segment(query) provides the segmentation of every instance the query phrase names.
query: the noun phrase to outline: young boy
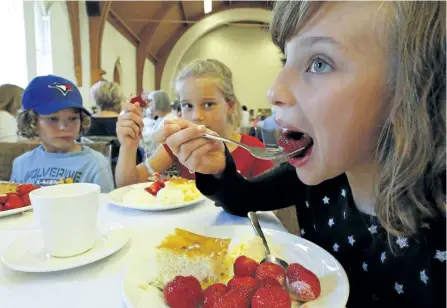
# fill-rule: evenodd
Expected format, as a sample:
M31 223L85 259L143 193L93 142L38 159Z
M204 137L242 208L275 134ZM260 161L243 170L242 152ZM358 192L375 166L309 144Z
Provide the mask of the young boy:
M101 186L101 191L105 193L114 189L114 182L110 166L106 158L100 153L75 142L80 133L88 129L90 113L84 108L81 95L78 88L71 82L61 77L50 75L33 78L23 93L22 102L24 111L18 115L18 124L19 134L27 138L39 137L41 145L35 149L21 155L14 160L11 181L18 183L29 183L41 186L45 186L63 183L95 183Z

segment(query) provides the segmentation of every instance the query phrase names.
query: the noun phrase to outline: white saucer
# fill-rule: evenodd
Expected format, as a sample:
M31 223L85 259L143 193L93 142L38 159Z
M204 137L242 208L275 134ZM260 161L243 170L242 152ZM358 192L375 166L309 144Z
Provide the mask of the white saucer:
M129 236L124 228L114 228L100 234L93 247L88 251L78 256L63 258L58 258L49 256L44 249L42 237L40 232L36 231L29 233L25 236L18 239L4 249L1 255L1 259L5 265L17 271L30 272L51 272L65 270L74 268L89 264L104 258L113 254L122 248L129 241Z
M3 217L13 215L27 211L32 209L32 208L31 204L30 206L23 207L10 210L5 211L1 211L0 213L0 217Z

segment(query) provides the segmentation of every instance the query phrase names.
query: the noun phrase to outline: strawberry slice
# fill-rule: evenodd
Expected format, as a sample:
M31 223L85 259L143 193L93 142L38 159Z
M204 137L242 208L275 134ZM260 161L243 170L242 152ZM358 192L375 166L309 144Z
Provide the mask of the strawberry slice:
M239 287L245 287L249 289L250 291L251 296L258 287L258 283L255 278L249 277L238 277L236 276L231 279L228 283L228 289L233 289Z
M163 188L165 187L165 181L161 180L158 180L149 186L150 187L145 188L146 191L151 194L155 196L156 196L159 191Z
M195 277L191 276L176 276L173 280L166 284L163 291L165 299L168 305L172 308L194 308L201 307L203 303L203 294L201 286L199 282Z
M291 304L291 299L288 293L283 288L279 287L264 287L266 288L261 288L256 291L252 298L251 304L251 308L291 308L292 302Z
M292 263L294 264L290 264L286 272L286 281L287 287L292 298L296 300L303 301L309 301L315 299L320 295L321 289L320 282L317 276L312 272L301 265L296 263Z
M203 308L215 308L218 304L218 302L222 296L228 292L228 290L227 286L221 283L217 283L208 287L204 292L204 304Z
M6 203L8 199L8 195L6 194L0 194L0 204L2 204Z
M22 196L29 193L34 190L40 187L38 187L32 184L19 184L17 188L17 193L21 196Z
M236 276L244 277L246 276L255 277L257 267L258 267L259 263L252 259L245 256L239 256L235 261L233 267L235 277Z
M3 211L4 210L10 210L20 208L24 206L23 201L21 197L18 194L14 193L8 193L8 199L4 205Z
M31 203L29 196L29 193L25 193L27 194L22 195L22 198L21 196L23 203L24 206L28 206L32 204Z
M284 286L285 282L285 273L284 269L280 266L276 264L270 263L263 263L258 266L258 267L256 271L256 277L255 275L256 280L260 281L261 280L268 277L275 279L279 282L281 286Z

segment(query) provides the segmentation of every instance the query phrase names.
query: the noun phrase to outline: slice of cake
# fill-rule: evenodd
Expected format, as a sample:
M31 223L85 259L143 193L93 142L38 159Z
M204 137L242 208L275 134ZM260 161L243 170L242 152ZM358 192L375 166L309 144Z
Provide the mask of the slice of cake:
M194 276L199 280L203 288L227 278L228 269L227 254L231 239L223 239L204 236L180 229L176 228L174 234L169 234L156 249L156 261L159 273L157 278L159 286L163 286L173 279L177 276Z

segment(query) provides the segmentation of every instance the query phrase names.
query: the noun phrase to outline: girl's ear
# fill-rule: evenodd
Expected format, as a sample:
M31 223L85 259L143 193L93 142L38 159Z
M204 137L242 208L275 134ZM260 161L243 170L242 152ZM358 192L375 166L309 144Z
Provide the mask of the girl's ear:
M234 112L234 108L236 104L235 105L235 101L229 101L227 102L229 107L229 112L232 113Z

